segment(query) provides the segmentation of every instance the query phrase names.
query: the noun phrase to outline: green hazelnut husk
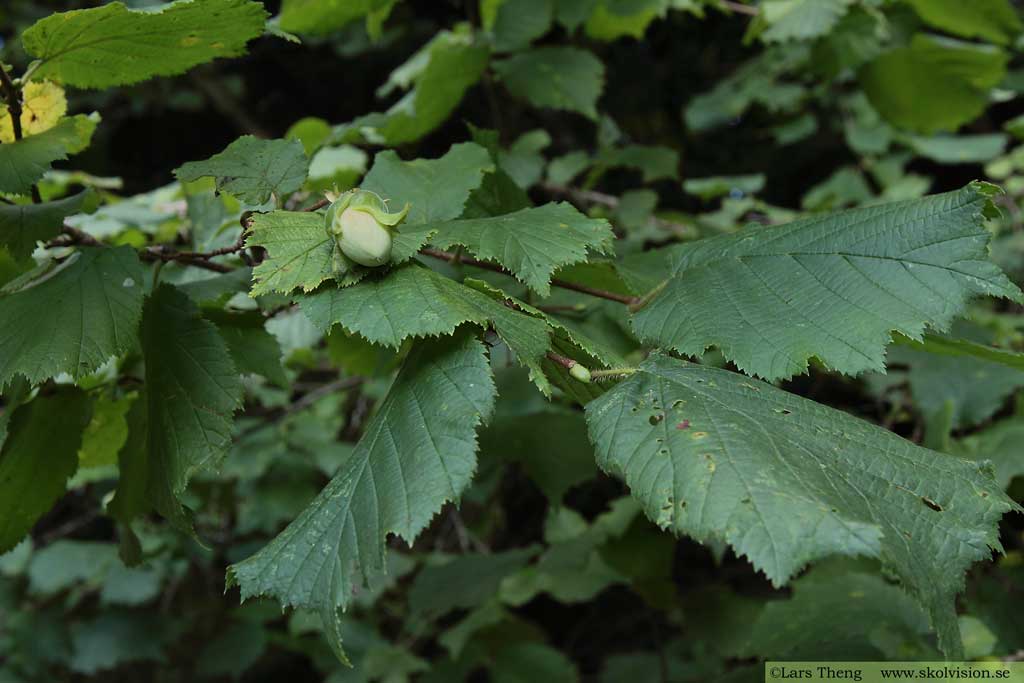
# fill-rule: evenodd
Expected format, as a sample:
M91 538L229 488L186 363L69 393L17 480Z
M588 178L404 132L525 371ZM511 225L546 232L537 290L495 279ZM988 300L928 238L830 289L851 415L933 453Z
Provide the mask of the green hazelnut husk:
M576 363L569 368L570 376L583 383L590 383L592 378L591 373L588 368L578 363Z
M375 193L362 190L353 190L343 194L329 206L325 218L325 226L328 234L334 241L336 248L348 259L358 264L369 267L382 266L390 261L393 242L393 230L407 216L409 209L408 203L400 212L390 213L384 200Z

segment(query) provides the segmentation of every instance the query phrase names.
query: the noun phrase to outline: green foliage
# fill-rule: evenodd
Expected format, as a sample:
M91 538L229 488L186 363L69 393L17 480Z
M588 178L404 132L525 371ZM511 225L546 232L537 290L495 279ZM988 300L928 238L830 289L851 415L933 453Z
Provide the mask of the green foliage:
M926 636L929 629L928 619L918 605L905 593L877 575L870 566L834 562L810 572L793 583L792 599L767 603L751 627L740 650L744 654L796 659L812 655L838 659L846 657L868 657L876 659L913 655L920 658L932 656ZM839 610L846 616L841 623L835 623L834 616ZM870 634L870 644L865 644L864 633Z
M91 408L87 395L78 390L70 390L47 397L40 397L18 408L13 414L7 427L7 437L0 452L0 517L0 552L7 552L20 541L40 516L45 513L64 492L66 481L78 467L77 453L82 439L82 430L88 421Z
M1004 77L1007 55L993 46L981 46L917 34L908 45L884 53L866 65L860 72L860 81L873 106L888 120L909 130L930 134L940 131L951 131L979 115L987 103L987 92Z
M665 147L636 145L627 145L623 147L603 149L599 155L598 162L609 167L626 167L642 171L643 182L647 183L666 178L674 179L678 177L679 156L677 151Z
M481 3L482 24L493 33L494 46L497 51L511 51L526 48L534 40L544 35L551 27L557 3L550 0L495 0Z
M745 0L490 0L430 4L380 0L181 0L169 4L62 2L62 13L32 0L5 2L0 81L0 633L3 681L272 680L285 671L324 682L761 680L763 659L919 660L1017 658L1024 639L1011 588L1022 581L1024 346L1024 124L1015 111L1024 88L1020 10L1008 0Z
M589 52L571 48L538 48L495 63L494 69L511 93L527 100L535 106L574 111L593 119L597 118L596 103L603 88L604 68L601 62Z
M465 35L445 32L438 35L392 75L400 74L400 79L388 83L387 93L394 87L412 87L404 96L384 113L367 115L336 128L333 137L334 142L351 142L364 141L375 144L397 145L417 140L433 130L443 122L462 99L467 89L477 82L487 65L489 55L486 47L478 45Z
M808 562L832 554L874 556L893 569L928 609L942 648L956 658L960 645L952 599L962 586L962 571L999 545L993 522L1015 506L994 484L987 468L938 455L842 413L725 371L704 368L659 355L642 364L637 374L588 406L587 417L601 467L625 479L651 519L661 527L705 541L724 540L749 559L775 584L783 583ZM918 521L925 513L934 514L924 530ZM957 538L956 551L948 551L950 538Z
M334 274L332 259L332 244L326 231L323 215L315 213L283 212L254 215L246 245L263 247L269 256L253 270L253 296L275 292L286 294L299 287L306 291L311 291Z
M345 26L356 19L366 16L368 25L374 21L379 21L387 15L396 0L284 0L281 8L280 21L282 30L300 33L319 34L329 33Z
M225 343L211 323L201 319L194 305L171 285L161 285L148 299L141 326L141 342L145 366L145 391L129 415L129 440L122 452L122 469L126 468L117 495L125 497L126 507L122 519L127 520L140 513L127 500L142 501L171 520L188 527L187 514L182 508L181 497L190 478L201 469L218 467L231 440L232 416L240 404L241 384Z
M689 193L697 196L704 200L709 200L724 196L736 191L751 194L755 194L764 188L764 175L759 175L722 177L698 178L687 179L684 183L684 189Z
M1024 457L1019 446L1024 435L1024 419L1017 417L1000 421L983 430L956 442L953 446L953 451L957 456L977 461L989 461L993 464L997 481L1003 488L1008 488L1015 477L1024 476Z
M376 155L373 165L361 185L362 189L374 192L386 199L401 198L411 206L405 225L412 226L417 224L451 220L461 215L472 192L479 187L485 174L494 171L493 163L484 148L472 143L463 143L452 147L444 156L434 160L421 159L402 161L394 152L386 151ZM407 259L423 244L418 244L408 254Z
M987 294L1022 300L1020 290L986 259L987 232L981 225L994 189L973 184L960 191L899 204L860 209L764 229L755 234L738 233L700 241L673 254L673 274L663 292L635 316L634 324L639 336L695 356L714 343L744 371L770 379L785 378L805 371L807 359L813 355L835 370L851 374L883 367L883 350L893 329L917 339L927 325L946 330L971 294Z
M215 177L218 191L226 192L249 204L257 205L266 203L273 196L281 197L292 193L301 188L307 177L309 164L301 144L297 141L274 140L268 141L249 136L243 136L231 144L223 151L203 162L190 162L175 170L175 175L180 181L189 182L204 177Z
M432 340L418 344L406 360L388 396L350 457L314 502L265 549L229 570L227 583L241 585L243 598L270 594L285 604L318 610L333 649L341 656L341 623L336 611L349 605L356 582L377 580L385 568L384 541L390 533L412 541L446 501L457 500L468 485L476 466L475 429L491 412L495 393L482 344L463 332L455 345ZM392 482L400 492L379 488Z
M45 242L61 233L64 218L81 210L88 193L83 192L62 199L42 204L8 205L0 205L0 239L11 255L17 260L26 260L36 248L38 242Z
M240 373L261 375L279 386L287 386L288 380L281 363L282 352L279 342L266 330L263 316L256 313L248 314L225 314L217 312L207 313L205 317L216 324L218 332L226 344L230 355Z
M58 125L44 132L10 143L0 146L0 192L19 194L26 194L34 184L38 182L51 167L54 161L65 159L88 145L97 121L87 116L80 115L63 119Z
M748 35L759 34L760 39L767 43L815 39L830 32L852 4L853 0L767 0L761 5L762 12L757 22L752 23Z
M548 348L548 326L544 320L519 312L486 294L457 283L423 267L408 264L383 279L370 279L349 288L327 288L304 300L302 310L313 323L326 332L337 324L373 343L398 348L407 338L450 335L463 323L490 324L521 360L533 370L538 382L542 374L537 364Z
M924 157L940 163L959 163L982 162L1001 154L1006 144L1006 136L999 134L988 134L986 135L942 136L924 137L915 136L909 139L910 146L919 154Z
M523 567L537 551L533 548L524 548L507 552L488 555L468 555L447 559L439 558L439 564L429 565L419 572L410 591L410 607L414 613L425 615L440 616L454 609L478 606L487 601L498 589L502 579Z
M684 119L689 128L699 132L715 128L743 114L754 105L759 105L772 112L784 113L794 111L806 93L804 87L798 83L782 82L781 77L794 67L807 60L808 52L805 46L799 44L790 50L778 47L763 53L723 79L707 92L696 97L685 106Z
M896 341L899 345L927 352L935 355L959 358L974 358L989 361L1019 370L1024 370L1024 354L997 348L985 344L963 339L956 339L935 335L926 335L922 341L916 341L903 337L897 337Z
M64 372L78 379L91 373L112 357L128 351L133 345L143 303L143 272L136 256L129 247L110 249L91 248L83 250L63 263L32 272L20 281L8 284L7 291L0 296L0 319L19 323L6 325L0 339L0 383L5 383L20 374L35 384Z
M957 357L898 347L890 351L889 362L909 367L906 376L916 407L928 418L948 411L951 429L980 424L992 416L1004 403L1006 398L1018 388L1024 386L1024 370L1008 368L1002 364L974 357ZM893 372L890 377L897 378L901 373Z
M596 472L592 449L586 437L586 427L582 418L578 413L541 410L520 415L499 415L481 434L481 450L512 462L518 462L553 504L559 504L569 489L595 476Z
M98 8L56 14L41 20L24 32L22 39L25 50L40 62L32 76L84 88L102 88L133 83L157 76L181 73L196 65L221 57L232 57L243 53L246 43L263 32L266 13L261 4L250 0L188 0L171 4L160 12L142 12L130 10L118 1Z
M91 675L125 663L145 661L163 662L164 658L161 648L162 630L159 620L153 616L137 614L121 614L113 612L98 617L94 620L77 624L72 633L72 654L69 664L71 670L81 674Z
M128 431L125 415L136 398L132 393L116 399L109 396L98 396L93 404L92 416L82 435L80 448L78 452L79 466L83 468L98 467L116 464L118 454L127 439Z
M980 0L968 6L953 0L907 0L925 22L934 27L965 38L978 38L1002 45L1009 43L1024 27L1014 8L1005 0Z
M589 251L606 254L610 249L613 235L609 224L603 220L586 218L570 205L563 203L553 203L492 218L469 219L431 225L434 236L430 238L431 243L443 248L462 245L470 252L483 259L496 261L534 291L543 296L550 292L550 279L556 269L586 260Z

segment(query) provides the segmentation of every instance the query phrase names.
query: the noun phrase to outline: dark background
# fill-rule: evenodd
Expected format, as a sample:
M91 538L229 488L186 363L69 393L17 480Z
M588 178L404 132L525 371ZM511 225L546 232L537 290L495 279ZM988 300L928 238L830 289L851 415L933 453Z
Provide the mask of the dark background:
M76 91L69 94L71 113L99 110L104 118L91 148L73 161L74 166L98 175L123 177L126 195L146 191L172 181L171 171L184 162L205 158L217 152L242 133L278 138L299 118L315 115L335 125L386 107L393 100L381 101L373 93L389 74L439 30L467 17L463 2L417 0L398 4L388 24L402 29L388 30L380 44L369 45L361 28L354 26L329 39L307 39L299 46L268 35L251 43L249 55L197 68L185 75L102 92ZM651 24L643 41L624 38L609 44L576 37L605 62L608 80L599 107L617 122L631 143L668 145L680 151L682 177L765 172L769 179L763 198L779 206L798 207L801 195L844 163L857 162L828 116L820 118L819 132L780 153L769 129L778 121L756 109L729 126L696 135L687 131L680 112L692 97L707 91L761 48L742 44L747 19L711 11L702 21L679 11ZM544 128L553 139L548 156L595 146L596 124L576 114L534 110L513 100L499 87L502 127L509 139L535 128ZM494 128L492 113L480 85L473 87L445 125L417 143L399 149L402 156L440 156L452 144L469 138L464 122ZM100 2L14 2L0 12L5 59L21 69L27 64L16 38L19 31L50 12L105 4ZM933 191L951 190L980 175L977 165L941 166L918 160L910 169L934 177ZM1017 104L991 106L970 128L980 131L998 130L1001 122L1020 112ZM663 208L697 210L695 200L684 195L676 182L657 185ZM613 193L627 186L612 172L602 187ZM564 39L559 28L546 39L554 43ZM279 2L267 1L267 10L275 13Z

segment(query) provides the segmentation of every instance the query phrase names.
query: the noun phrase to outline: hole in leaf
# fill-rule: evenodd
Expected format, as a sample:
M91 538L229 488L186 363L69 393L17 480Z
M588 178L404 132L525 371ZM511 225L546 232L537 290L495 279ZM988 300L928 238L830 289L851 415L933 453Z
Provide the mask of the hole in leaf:
M649 416L649 423L653 426L659 424L664 418L664 414L660 413Z
M921 500L926 506L933 510L937 512L942 512L943 508L937 503L926 497L922 497Z

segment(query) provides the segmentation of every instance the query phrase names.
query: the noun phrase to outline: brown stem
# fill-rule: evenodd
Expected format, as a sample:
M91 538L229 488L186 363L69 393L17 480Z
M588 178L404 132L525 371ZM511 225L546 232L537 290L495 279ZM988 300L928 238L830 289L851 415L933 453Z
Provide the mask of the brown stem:
M234 245L206 252L181 252L162 246L145 248L139 252L139 258L146 261L176 262L183 265L192 266L216 272L225 273L233 271L233 267L211 261L213 257L237 252L244 249L244 244L240 238ZM104 247L105 245L89 234L66 224L63 229L63 234L67 239L51 241L47 246L51 247L76 245L94 247Z
M569 370L578 364L575 360L560 355L551 351L547 351L546 356L548 359Z
M100 247L105 246L91 235L69 225L65 224L63 228L63 234L70 238L66 241L58 244L51 243L47 246L63 246L78 245Z
M720 7L739 13L751 16L757 16L760 10L756 7L744 4L740 2L735 2L731 0L719 0Z
M629 305L630 312L634 313L642 309L647 305L666 288L669 283L669 279L666 279L659 283L659 284Z
M241 431L236 438L236 442L270 424L276 423L288 416L307 409L320 399L332 393L349 390L357 387L365 383L365 378L360 376L352 376L331 381L316 388L306 393L296 400L283 408L269 414L265 421Z
M498 133L500 143L502 137L502 133L505 129L502 123L502 108L497 94L495 85L489 71L485 71L482 79L491 117L491 125Z
M318 210L327 206L332 202L328 199L324 198L319 200L307 208L303 209L303 211L310 212Z
M572 282L556 279L552 279L551 284L557 287L571 290L624 304L628 306L637 301L637 297L629 295L624 295Z
M555 183L545 182L540 186L547 192L554 195L567 197L579 203L604 206L608 208L614 209L619 206L620 200L615 196L593 190L579 188L561 185Z
M22 140L23 132L21 118L23 110L20 93L2 64L0 64L0 86L8 104L8 112L12 120L12 127L15 141ZM37 185L33 184L31 188L31 195L33 203L41 203L41 197Z
M142 260L172 262L222 273L234 271L233 267L211 261L212 257L243 252L245 248L244 238L240 237L233 245L205 252L182 252L163 246L148 247L139 252L139 256ZM642 297L626 295L554 278L550 281L552 286L579 292L600 298L617 302L631 307L639 305L650 299L651 293ZM461 253L449 252L428 247L420 249L420 254L457 264L462 264L511 276L511 272L499 265L466 256ZM52 241L47 246L68 246L72 245L95 246L105 246L89 234L65 224L63 232L68 239L61 241ZM240 221L247 230L249 216L244 213ZM323 200L317 204L326 205L329 201ZM315 205L306 211L315 210Z
M239 221L242 231L242 237L243 239L245 234L251 227L252 211L246 211L241 214Z
M23 136L21 117L23 110L19 92L6 70L1 64L0 67L0 86L7 101L8 105L8 112L12 119L12 124L15 140L20 140Z
M244 238L240 237L233 245L212 250L208 252L175 252L182 257L189 258L208 259L217 256L227 255L238 252L245 248Z
M139 252L140 259L147 261L175 262L182 265L186 265L221 273L232 272L235 268L208 260L210 255L194 252L180 252L164 246L156 247L149 247Z
M561 288L575 291L624 304L630 305L638 301L637 297L620 294L572 282L552 278L551 285ZM461 255L458 262L462 264L512 276L512 273L502 266ZM420 254L453 263L456 259L456 254L428 247L420 249Z
M571 305L534 305L537 309L547 313L559 314L560 313L581 313L586 310L586 306L583 304L575 304Z
M561 185L554 183L546 182L541 184L541 188L550 195L567 198L575 204L580 206L591 205L602 206L614 210L619 207L620 201L618 197L597 191ZM680 236L693 236L694 229L687 225L666 220L652 215L648 220L649 224L663 230L674 233Z
M322 398L332 393L343 391L357 387L365 382L365 378L358 376L353 376L335 380L307 393L286 408L284 413L291 414L306 409Z

